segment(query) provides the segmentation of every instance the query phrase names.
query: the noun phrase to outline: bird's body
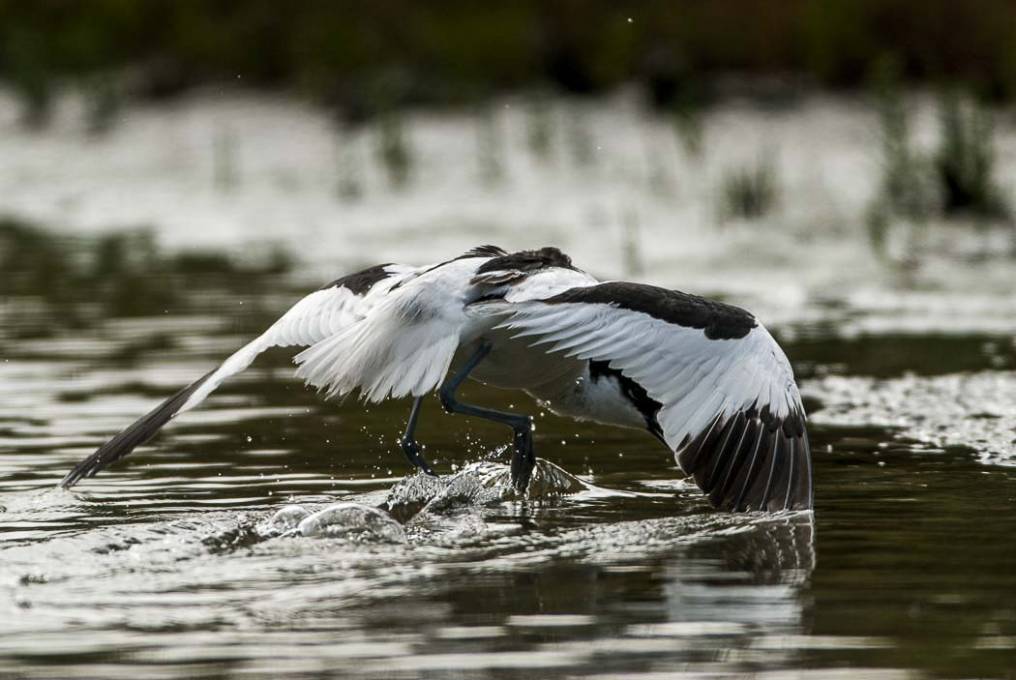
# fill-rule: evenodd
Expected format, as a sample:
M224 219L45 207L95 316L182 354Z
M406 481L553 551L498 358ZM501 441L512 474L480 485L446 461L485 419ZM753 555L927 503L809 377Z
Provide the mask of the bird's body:
M226 378L246 368L259 353L272 346L305 346L295 358L298 376L330 397L356 392L371 401L410 396L416 398L402 446L411 462L430 472L413 435L422 397L437 390L447 411L491 419L511 426L515 433L514 480L524 490L533 462L530 418L458 403L454 392L466 377L501 388L524 390L555 412L575 418L646 430L667 445L718 507L735 510L807 509L812 505L811 468L803 411L789 362L767 331L747 311L680 292L625 282L601 282L573 266L569 258L554 248L510 253L485 245L451 260L430 266L381 265L340 278L299 301L263 334L224 362L109 441L64 478L67 487L125 456L175 416L197 405Z

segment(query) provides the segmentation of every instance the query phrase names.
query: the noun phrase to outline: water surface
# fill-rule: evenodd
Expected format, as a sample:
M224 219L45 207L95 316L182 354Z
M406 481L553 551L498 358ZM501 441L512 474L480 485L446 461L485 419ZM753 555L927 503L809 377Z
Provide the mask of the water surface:
M838 332L858 315L850 306L828 305L774 327L796 365L811 408L816 487L815 515L724 515L711 510L693 486L679 479L670 454L647 435L558 419L522 396L470 385L465 395L479 402L536 414L538 455L576 476L584 490L523 501L449 503L405 517L405 542L278 535L266 529L266 519L287 503L316 509L340 499L377 507L411 473L396 444L410 406L405 400L373 406L322 402L292 378L288 352L273 351L126 461L66 492L54 487L66 471L112 433L209 368L265 326L303 291L281 261L243 267L213 257L145 255L139 243L60 241L7 225L0 310L0 674L22 677L216 677L329 673L381 678L723 677L786 671L805 677L1016 677L1016 470L972 444L939 446L883 421L822 419L823 399L842 405L826 376L890 383L988 371L1010 386L1016 348L1009 337L989 330ZM448 476L477 460L504 461L506 433L498 426L443 414L435 400L426 404L419 437L435 467Z

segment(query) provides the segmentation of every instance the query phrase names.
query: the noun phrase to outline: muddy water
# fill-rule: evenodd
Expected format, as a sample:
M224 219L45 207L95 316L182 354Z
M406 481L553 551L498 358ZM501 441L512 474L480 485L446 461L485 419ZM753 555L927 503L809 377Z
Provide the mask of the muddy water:
M928 379L953 403L942 376L987 373L1010 385L1016 350L1008 337L986 331L838 335L835 319L853 312L838 306L774 328L797 365L813 417L817 509L813 516L732 516L713 513L692 486L678 480L669 453L639 433L575 424L543 413L524 397L471 386L466 394L478 402L537 413L537 451L557 481L526 502L499 495L496 480L507 434L497 427L442 414L436 402L427 404L419 436L437 469L463 482L457 491L410 474L396 444L409 404L322 403L292 378L286 352L271 353L127 461L65 493L53 487L74 462L175 388L201 374L271 320L300 290L278 263L239 269L218 258L120 258L116 239L87 251L8 230L0 320L0 677L108 678L339 675L375 678L707 677L788 671L807 677L1016 677L1016 469L1006 465L1011 449L987 457L976 445L918 439L889 416L874 425L845 415L857 393L838 389L828 376L868 381L869 389ZM390 531L298 532L270 521L287 504L315 513L339 501L391 509L400 522ZM1005 402L992 409L951 411L956 420L1010 417ZM823 399L836 404L837 418L822 419ZM879 401L888 410L905 397Z

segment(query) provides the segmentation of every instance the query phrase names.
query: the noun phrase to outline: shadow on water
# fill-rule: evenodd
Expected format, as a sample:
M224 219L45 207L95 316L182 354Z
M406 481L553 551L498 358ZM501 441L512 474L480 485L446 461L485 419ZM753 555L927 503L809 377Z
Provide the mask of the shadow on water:
M536 414L538 455L567 471L567 491L527 502L465 494L435 504L430 496L399 516L401 541L376 541L360 532L305 536L266 528L269 518L287 503L319 509L337 501L392 508L392 491L432 482L410 477L395 441L409 410L405 401L367 407L321 402L292 378L288 353L274 351L124 463L66 493L52 488L69 466L169 392L199 375L281 312L300 294L279 258L239 264L212 255L165 256L144 233L99 240L58 239L20 224L0 225L0 650L0 672L26 677L217 677L245 674L344 674L365 677L661 677L791 671L873 677L919 675L1013 677L1011 655L1016 639L1015 517L1016 469L981 464L969 449L935 449L877 427L812 425L818 510L811 516L731 516L712 512L692 485L678 479L669 453L638 433L560 420L519 396L472 385L471 399ZM830 374L892 377L910 365L927 374L997 368L997 337L903 335L840 337L817 329L785 343L804 379ZM419 436L446 481L503 463L503 430L442 414L436 402L426 404Z

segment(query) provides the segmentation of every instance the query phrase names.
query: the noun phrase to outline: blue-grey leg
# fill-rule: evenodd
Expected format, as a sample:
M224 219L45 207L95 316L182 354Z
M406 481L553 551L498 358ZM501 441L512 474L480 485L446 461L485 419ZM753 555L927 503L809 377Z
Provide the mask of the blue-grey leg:
M454 394L471 372L490 353L491 345L485 341L458 372L445 382L439 393L442 405L447 412L479 417L503 424L512 428L514 432L514 451L511 467L511 477L513 485L522 493L526 490L535 462L532 435L532 420L530 416L508 413L459 402Z
M419 468L428 475L436 476L436 474L422 455L421 449L415 438L415 431L419 416L423 397L416 397L414 400L407 426L400 443L404 453L411 464Z

